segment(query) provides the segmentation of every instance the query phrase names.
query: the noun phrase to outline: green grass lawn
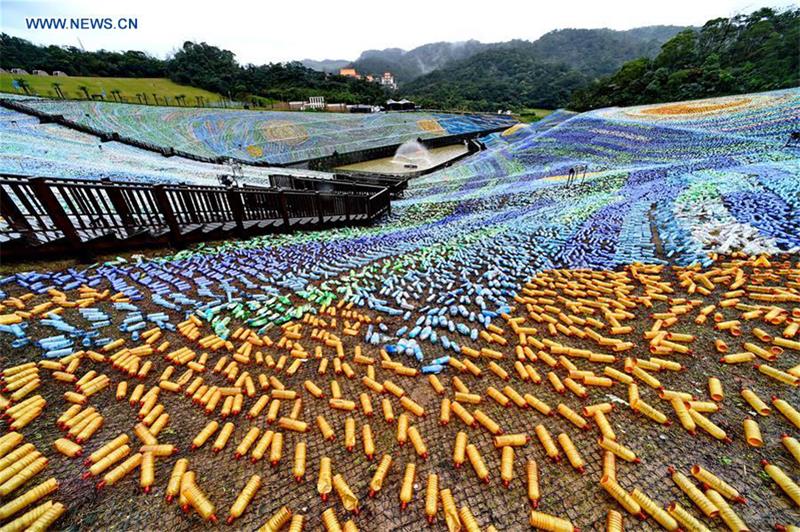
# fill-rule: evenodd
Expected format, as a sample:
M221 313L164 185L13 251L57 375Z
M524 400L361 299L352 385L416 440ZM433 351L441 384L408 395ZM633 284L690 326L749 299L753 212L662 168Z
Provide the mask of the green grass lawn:
M197 97L201 97L207 103L219 101L220 95L201 89L177 84L165 78L121 78L99 77L65 77L22 75L2 73L0 77L0 92L24 94L22 90L13 89L12 80L25 80L31 93L38 96L54 98L59 97L52 83L58 83L64 96L69 99L86 99L86 95L80 87L85 86L90 95L102 94L105 90L105 101L115 101L115 96L110 92L117 89L123 102L140 103L137 94L147 94L147 103L155 104L153 94L157 95L160 104L171 105L178 105L175 96L185 95L185 105L195 106L199 104Z
M553 110L529 108L524 110L517 115L520 121L527 123L534 122L540 120L553 112Z

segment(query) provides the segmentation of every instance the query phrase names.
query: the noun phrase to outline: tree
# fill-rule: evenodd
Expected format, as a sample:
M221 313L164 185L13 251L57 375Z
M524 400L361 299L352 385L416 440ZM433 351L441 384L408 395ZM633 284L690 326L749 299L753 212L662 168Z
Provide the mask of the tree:
M233 53L205 43L186 42L170 60L159 60L139 51L113 52L105 51L87 52L74 47L38 46L24 40L0 33L0 67L43 68L47 70L62 70L73 76L156 77L167 76L175 82L205 89L234 98L243 100L252 95L274 99L306 99L311 96L322 96L330 101L377 104L385 100L386 94L379 84L337 76L331 76L309 69L298 63L280 63L257 66L239 66ZM149 104L148 94L142 93L136 100ZM88 89L81 90L85 99L91 99ZM123 101L120 93L112 94L117 101ZM160 103L161 98L153 93L155 103ZM201 98L197 103L204 106L208 102ZM187 105L183 97L179 104Z
M613 75L602 79L572 95L570 107L576 110L584 110L611 105L632 105L780 89L800 85L800 55L797 51L800 40L800 9L791 9L780 12L765 7L748 15L738 15L729 19L713 19L700 28L681 32L663 46L660 54L648 64L638 60L627 63Z
M22 78L16 78L15 81L18 87L23 90L23 92L27 95L31 95L29 83L24 79Z
M2 33L0 37L0 67L7 69L12 68L55 70L61 70L73 76L89 75L96 76L131 77L163 77L166 73L165 62L139 51L111 52L102 50L95 52L87 52L75 47L47 46L38 46L22 39Z
M58 98L64 99L65 97L61 89L61 84L53 81L52 86Z
M240 69L232 52L209 45L205 42L199 43L194 43L187 41L169 62L169 78L178 83L191 84L219 93L226 93L235 85Z
M520 110L533 107L553 108L566 104L573 90L589 82L587 76L566 65L543 62L532 51L530 43L498 46L416 79L401 89L403 95L428 108L492 111L509 109Z

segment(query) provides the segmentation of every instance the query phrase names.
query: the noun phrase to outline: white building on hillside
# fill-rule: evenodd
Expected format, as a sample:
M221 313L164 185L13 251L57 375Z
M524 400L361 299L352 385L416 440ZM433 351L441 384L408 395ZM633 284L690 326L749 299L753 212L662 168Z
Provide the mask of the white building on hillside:
M394 77L391 72L385 72L380 80L381 85L389 88L393 90L397 89L397 85Z

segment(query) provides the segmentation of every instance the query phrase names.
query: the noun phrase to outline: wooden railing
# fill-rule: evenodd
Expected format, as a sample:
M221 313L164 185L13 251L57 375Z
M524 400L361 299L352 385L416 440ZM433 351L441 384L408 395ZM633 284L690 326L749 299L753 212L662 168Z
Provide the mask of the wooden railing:
M71 255L88 258L103 251L158 245L180 246L186 243L218 238L241 237L268 232L287 232L301 228L320 228L351 224L366 224L390 211L390 191L386 187L365 192L346 192L306 190L286 190L248 186L230 189L216 186L171 185L2 175L0 181L0 254L3 260L46 255Z
M326 192L336 192L373 195L390 184L380 185L372 184L366 179L359 181L350 179L346 176L342 175L337 175L330 179L324 179L316 177L303 176L284 174L269 174L271 184L274 188Z

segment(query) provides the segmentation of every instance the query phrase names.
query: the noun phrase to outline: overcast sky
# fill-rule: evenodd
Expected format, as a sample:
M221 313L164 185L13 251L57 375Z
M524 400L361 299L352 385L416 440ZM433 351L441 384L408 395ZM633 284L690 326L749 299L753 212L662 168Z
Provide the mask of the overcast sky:
M41 0L0 0L0 26L3 32L41 44L83 45L84 49L143 50L161 58L165 57L187 40L202 41L233 51L241 63L262 63L300 59L355 59L363 50L394 47L409 49L430 42L476 39L486 43L516 39L533 40L553 29L606 27L620 29L659 24L701 25L709 19L750 12L763 6L784 7L798 4L787 0L767 0L763 3L741 0L409 0L391 2L376 0L191 0L62 0L57 2ZM138 29L33 30L26 27L27 17L111 17L115 22L119 17L138 18Z

